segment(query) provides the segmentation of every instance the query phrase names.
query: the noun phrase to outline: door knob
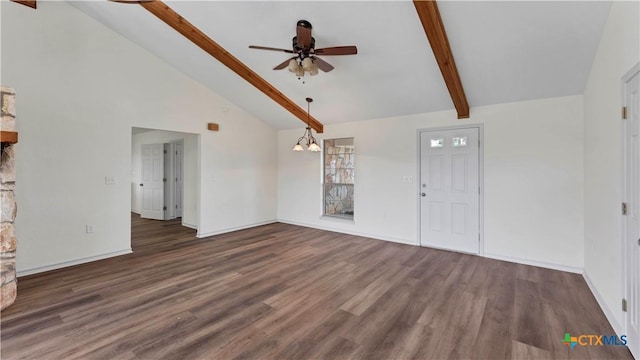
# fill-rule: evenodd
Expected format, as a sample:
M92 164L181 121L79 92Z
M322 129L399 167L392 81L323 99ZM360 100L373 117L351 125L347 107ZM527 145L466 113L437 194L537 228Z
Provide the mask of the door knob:
M143 183L140 183L139 186L142 186L140 187L144 186Z
M421 195L423 197L427 196L426 195L426 193L422 192Z

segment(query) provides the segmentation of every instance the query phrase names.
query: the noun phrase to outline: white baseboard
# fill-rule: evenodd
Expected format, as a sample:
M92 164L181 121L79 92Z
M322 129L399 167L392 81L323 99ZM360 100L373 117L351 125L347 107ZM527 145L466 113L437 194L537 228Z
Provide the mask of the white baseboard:
M141 215L141 211L136 210L132 209L131 208L131 212L137 214L137 215Z
M561 264L550 263L539 261L506 256L498 254L487 253L485 252L483 257L499 260L515 263L534 266L544 268L574 273L579 274L583 274L583 268L570 266L565 265Z
M624 330L620 323L617 321L613 311L608 307L604 299L591 280L586 270L582 274L584 279L606 317L612 327L618 336L622 335L624 334Z
M414 242L403 239L396 238L377 235L365 233L354 231L349 231L342 229L338 229L330 227L314 225L310 224L302 223L280 219L278 219L278 222L293 225L307 227L322 230L336 232L351 235L369 238L408 245L419 246ZM339 219L337 221L343 221L345 220Z
M198 227L195 225L183 222L182 221L182 226L196 230L198 230Z
M216 235L247 229L260 226L271 224L277 222L277 220L267 220L269 221L260 222L246 225L242 226L224 229L210 232L202 233L197 233L196 236L198 238L203 238Z
M132 253L132 248L121 250L93 256L76 259L35 268L17 271L17 277L20 277L34 274L58 269L62 268L86 263L100 260L113 257L124 255Z

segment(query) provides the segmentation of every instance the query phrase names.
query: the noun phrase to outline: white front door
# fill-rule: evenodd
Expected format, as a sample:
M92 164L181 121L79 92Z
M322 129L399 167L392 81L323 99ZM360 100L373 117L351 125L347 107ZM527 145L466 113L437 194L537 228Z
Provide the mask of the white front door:
M479 128L462 128L448 130L426 131L420 133L420 196L421 201L420 238L420 245L477 254L480 248L479 236Z
M142 155L142 208L141 217L151 219L164 220L164 144L142 144Z
M624 247L626 272L625 273L626 280L625 289L627 304L627 310L625 314L626 332L629 348L636 358L640 359L640 144L640 118L640 73L636 69L635 74L631 73L625 82L625 102L627 109L627 118L624 122L625 189L624 189L627 214L625 224L624 234L625 242Z

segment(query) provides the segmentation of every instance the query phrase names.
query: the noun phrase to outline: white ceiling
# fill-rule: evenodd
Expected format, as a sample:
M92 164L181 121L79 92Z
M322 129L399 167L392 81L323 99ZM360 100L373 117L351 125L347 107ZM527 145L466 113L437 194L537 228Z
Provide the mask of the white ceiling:
M412 1L166 1L172 8L304 109L306 96L314 98L310 113L324 124L454 109ZM604 23L611 3L591 1L513 1L438 1L440 11L471 110L476 106L558 96L582 94ZM280 129L301 127L301 121L140 6L103 1L71 2L77 8L141 46L257 117ZM250 44L290 49L296 23L300 19L311 21L317 48L345 45L357 45L359 53L353 56L326 56L322 58L336 67L334 71L307 78L304 84L286 70L274 71L273 67L286 59L289 54L249 49Z

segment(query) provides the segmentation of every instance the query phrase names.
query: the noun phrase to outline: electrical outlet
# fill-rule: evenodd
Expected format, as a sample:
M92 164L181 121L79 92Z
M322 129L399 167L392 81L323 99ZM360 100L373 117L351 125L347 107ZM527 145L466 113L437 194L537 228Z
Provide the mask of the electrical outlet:
M89 234L90 234L95 232L95 228L94 225L86 225L86 233Z
M105 185L114 185L116 182L116 180L114 176L105 176Z
M412 183L413 179L413 177L411 176L403 176L403 181L401 182L406 183Z

